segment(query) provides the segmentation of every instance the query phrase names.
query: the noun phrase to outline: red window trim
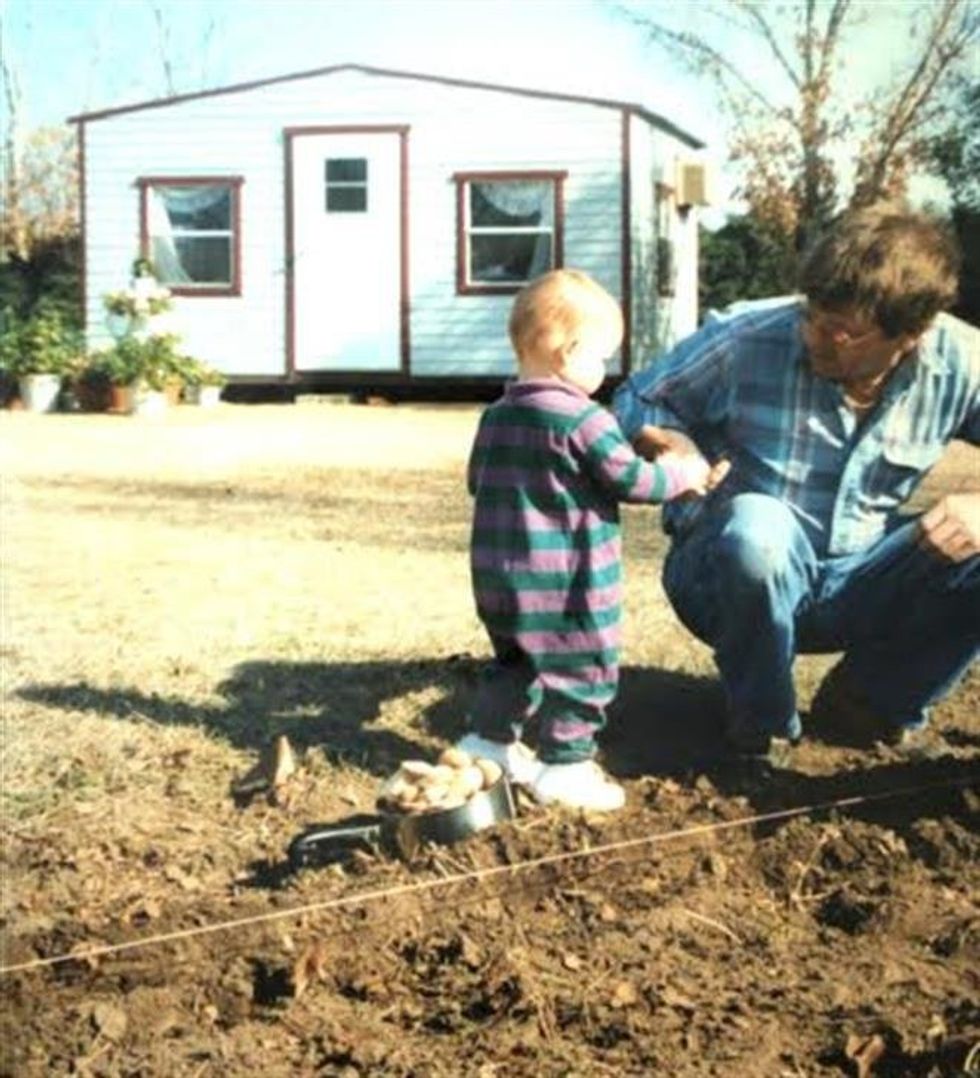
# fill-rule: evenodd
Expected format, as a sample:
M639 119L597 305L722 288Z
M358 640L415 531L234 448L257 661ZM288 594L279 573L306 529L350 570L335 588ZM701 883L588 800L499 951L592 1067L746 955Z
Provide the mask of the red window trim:
M196 287L184 285L166 285L173 295L189 297L241 296L241 189L245 178L241 176L222 176L155 175L139 177L137 181L140 192L140 248L142 257L150 259L150 244L148 220L148 189L157 186L201 186L212 185L229 187L231 191L232 256L231 260L232 280L228 286L216 286Z
M569 173L563 170L519 170L501 171L459 171L453 174L457 196L456 246L457 256L456 295L514 295L524 287L524 282L493 285L485 283L471 283L468 279L468 254L465 201L467 185L472 182L547 180L552 182L554 197L553 268L561 268L564 263L564 182Z

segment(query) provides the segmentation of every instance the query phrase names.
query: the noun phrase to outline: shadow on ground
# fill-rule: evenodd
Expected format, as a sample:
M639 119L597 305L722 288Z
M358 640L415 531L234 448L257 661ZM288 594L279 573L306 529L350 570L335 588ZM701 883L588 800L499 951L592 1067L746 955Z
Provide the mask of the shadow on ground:
M743 798L744 802L720 800L722 817L739 826L746 816L758 816L752 827L758 838L771 835L797 817L858 819L890 828L926 863L941 864L949 837L933 842L917 830L917 820L950 816L967 832L980 833L980 760L969 737L941 759L899 760L811 745L820 767L778 771L770 782L747 788L731 779L719 757L724 701L716 679L652 669L624 669L621 692L603 738L606 764L614 775L634 779L644 775L677 776L685 786L697 785L708 798ZM284 733L298 750L323 751L331 763L348 763L377 776L389 775L404 758L433 756L439 742L453 742L463 731L465 713L483 664L468 653L418 661L334 663L249 662L239 666L217 689L220 701L207 705L132 689L105 689L82 683L28 686L18 695L46 706L88 712L120 720L200 729L241 749L254 750Z
M424 754L431 737L453 740L463 732L467 709L479 675L481 661L467 654L420 660L323 663L253 662L242 664L217 689L220 703L195 703L183 697L144 692L137 688L104 688L82 681L63 684L32 685L19 691L20 698L56 708L91 712L128 721L198 728L241 749L256 749L283 733L299 749L321 746L330 758L344 759L381 775L406 756ZM695 767L703 753L714 749L720 736L722 696L715 680L655 669L625 669L622 678L622 689L604 738L610 766L619 775L682 772ZM435 701L387 708L416 695Z
M329 663L250 662L240 665L217 689L222 702L198 705L183 698L127 689L106 689L83 682L29 686L18 696L50 707L91 712L128 721L198 728L241 749L255 750L284 733L299 750L321 748L332 762L347 762L379 776L389 774L403 758L432 755L432 738L452 742L463 732L467 709L482 663L468 653L414 661ZM936 760L878 760L871 754L842 754L829 746L823 751L819 775L792 770L777 773L774 782L747 790L729 780L719 759L725 701L717 679L661 670L629 667L622 671L621 689L602 740L608 768L616 776L672 775L691 779L704 772L722 794L743 794L759 812L779 807L820 804L845 798L869 798L861 810L873 815L876 796L895 788L980 780L980 760L973 754L976 738L952 729L948 740L958 753Z

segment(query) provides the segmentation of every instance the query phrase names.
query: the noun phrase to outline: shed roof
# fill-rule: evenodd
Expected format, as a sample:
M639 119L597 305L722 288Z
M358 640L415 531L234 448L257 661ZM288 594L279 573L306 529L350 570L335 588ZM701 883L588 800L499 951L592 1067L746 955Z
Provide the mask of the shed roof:
M446 76L380 68L357 64L341 64L273 77L234 84L223 87L162 98L69 116L69 122L81 123L104 119L141 110L166 107L192 100L221 95L244 92L284 82L354 71L377 76L417 80L472 89L479 89L544 99L570 102L617 109L636 115L660 130L675 137L694 149L704 148L705 143L661 115L637 103L613 99L548 91Z

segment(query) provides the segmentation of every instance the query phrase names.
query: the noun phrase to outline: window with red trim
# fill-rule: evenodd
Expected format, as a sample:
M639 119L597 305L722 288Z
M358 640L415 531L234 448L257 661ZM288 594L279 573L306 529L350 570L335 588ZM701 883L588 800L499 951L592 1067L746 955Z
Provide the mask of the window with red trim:
M563 172L483 172L456 174L458 219L457 228L457 291L463 294L512 293L537 276L563 264Z
M140 179L143 251L153 264L158 279L177 295L240 295L240 253L241 235L240 192L241 178L151 177Z

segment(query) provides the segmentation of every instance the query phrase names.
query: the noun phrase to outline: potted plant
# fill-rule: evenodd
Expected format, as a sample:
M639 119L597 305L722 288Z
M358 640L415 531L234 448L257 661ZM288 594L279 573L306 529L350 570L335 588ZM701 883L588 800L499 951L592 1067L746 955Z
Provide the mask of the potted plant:
M185 385L184 398L189 403L204 407L212 407L220 403L222 387L227 383L227 376L205 362L188 357L187 366L185 373Z
M182 383L181 368L186 359L176 350L179 339L175 334L155 334L144 338L128 335L121 338L110 348L94 356L92 366L103 372L112 386L124 391L117 395L117 409L129 414L156 415L165 411L168 403L168 392L176 396Z
M131 281L128 288L103 294L103 303L106 313L106 323L110 332L117 340L132 335L147 337L153 334L153 322L172 308L171 292L158 283L152 264L148 260L140 258L133 263Z
M80 352L80 338L78 332L68 325L57 309L40 307L32 316L22 320L9 312L5 318L4 330L0 338L0 364L12 379L16 379L24 409L37 412L56 411L64 377L72 368Z
M106 361L104 353L94 353L80 358L80 362L70 375L70 382L77 409L83 412L104 412L109 410L112 405L112 397L113 381L111 364Z

